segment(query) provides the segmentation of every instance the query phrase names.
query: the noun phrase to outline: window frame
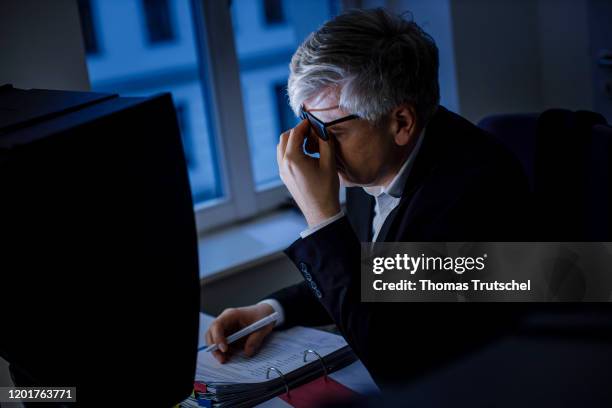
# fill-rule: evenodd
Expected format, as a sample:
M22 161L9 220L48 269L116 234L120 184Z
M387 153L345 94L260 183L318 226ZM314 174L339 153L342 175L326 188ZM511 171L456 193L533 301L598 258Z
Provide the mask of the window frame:
M210 137L214 137L218 162L223 194L221 198L193 204L199 233L249 219L280 206L289 200L289 193L281 181L269 183L258 189L255 183L247 132L241 85L239 63L235 45L230 6L230 0L191 0L194 23L195 38L203 98L208 99L209 105L208 109L213 131Z

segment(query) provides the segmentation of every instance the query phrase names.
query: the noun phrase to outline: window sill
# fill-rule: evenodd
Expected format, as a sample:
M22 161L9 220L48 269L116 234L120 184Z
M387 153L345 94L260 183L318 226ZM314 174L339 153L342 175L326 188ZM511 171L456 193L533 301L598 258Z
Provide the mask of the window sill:
M302 215L293 210L281 210L245 223L228 227L218 231L204 234L199 237L198 247L200 263L200 279L202 284L226 277L245 269L282 257L282 251L298 238L300 232L308 227Z

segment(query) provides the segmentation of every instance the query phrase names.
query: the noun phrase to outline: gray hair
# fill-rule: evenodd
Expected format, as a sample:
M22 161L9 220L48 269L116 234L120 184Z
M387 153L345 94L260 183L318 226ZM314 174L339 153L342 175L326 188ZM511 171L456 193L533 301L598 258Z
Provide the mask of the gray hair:
M290 74L288 82L288 94L291 107L297 116L303 101L329 90L339 93L339 107L376 124L380 123L391 110L404 103L413 106L420 126L425 125L434 113L439 103L438 64L438 50L433 39L412 21L379 8L368 10L352 10L338 16L327 22L315 32L311 33L295 52L290 63Z

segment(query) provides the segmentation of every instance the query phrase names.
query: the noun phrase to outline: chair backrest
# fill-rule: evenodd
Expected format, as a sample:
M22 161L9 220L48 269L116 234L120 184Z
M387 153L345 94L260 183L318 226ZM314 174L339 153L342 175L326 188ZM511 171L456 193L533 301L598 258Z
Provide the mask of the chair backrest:
M553 109L543 112L538 119L536 150L535 185L535 198L538 206L537 211L542 240L581 241L600 240L604 235L601 230L595 237L591 225L606 217L609 210L599 211L593 205L597 200L588 199L590 190L591 194L606 195L610 186L604 185L591 186L597 169L590 164L593 153L593 126L598 125L605 125L607 121L600 115L592 112L582 111L575 112L559 109ZM609 162L610 158L608 154L603 160Z
M535 183L535 162L536 140L536 133L538 114L534 113L525 113L523 114L502 114L489 116L480 121L478 126L492 134L511 151L514 153L523 166L524 171L528 178L532 191Z
M538 239L554 241L605 241L612 240L611 202L612 178L611 166L612 160L612 130L603 117L597 113L585 111L574 112L561 109L550 109L539 115L535 113L495 115L483 119L478 126L491 133L516 155L523 167L534 193L535 211L534 218L537 222Z
M610 241L612 234L612 127L605 125L596 125L592 127L591 138L591 145L588 152L587 173L589 176L587 180L586 197L585 196L588 210L586 221L586 227L589 236L598 241Z

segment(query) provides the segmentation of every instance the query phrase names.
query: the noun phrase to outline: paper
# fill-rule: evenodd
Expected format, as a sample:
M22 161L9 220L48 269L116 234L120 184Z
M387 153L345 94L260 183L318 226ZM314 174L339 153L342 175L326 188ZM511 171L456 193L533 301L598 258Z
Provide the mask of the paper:
M266 374L269 367L273 367L284 373L288 373L306 364L303 360L304 351L308 349L315 350L323 357L347 345L344 339L340 336L314 329L302 327L295 327L284 331L274 331L267 337L258 353L251 357L247 357L241 352L235 352L227 363L221 365L210 353L202 352L198 353L196 381L213 382L249 383L266 381ZM203 335L212 321L208 316L202 316L200 323L201 340ZM308 363L318 358L315 355L309 354L307 358ZM278 373L270 372L270 378L278 377Z

